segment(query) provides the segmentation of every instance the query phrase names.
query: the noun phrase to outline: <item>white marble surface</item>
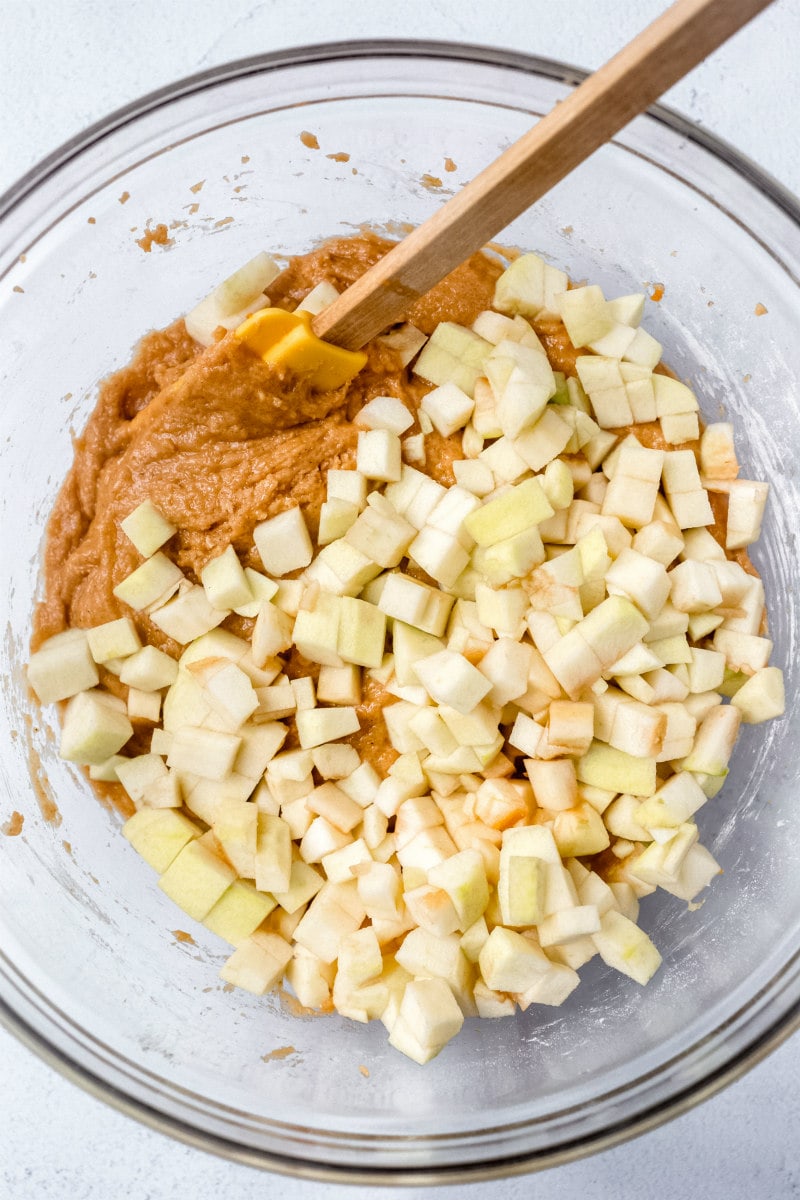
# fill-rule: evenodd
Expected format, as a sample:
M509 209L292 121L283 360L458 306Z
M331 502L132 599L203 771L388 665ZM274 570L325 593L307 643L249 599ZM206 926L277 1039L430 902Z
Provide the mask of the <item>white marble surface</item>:
M3 0L0 45L0 190L70 135L137 95L207 66L258 52L316 41L410 35L511 47L589 67L600 63L662 9L662 0L397 0L318 0L314 6L291 0L85 0ZM4 1033L0 1036L0 1200L99 1200L124 1195L130 1200L217 1196L228 1190L241 1199L281 1195L290 1200L342 1200L360 1193L355 1188L294 1182L233 1165L177 1144L126 1119L65 1082ZM705 1200L800 1196L800 1040L795 1039L730 1089L693 1112L631 1144L558 1170L501 1184L439 1189L442 1200L458 1197L567 1200L588 1195L651 1200L699 1195ZM800 42L800 8L789 0L777 0L771 9L671 93L668 102L746 152L793 190L800 193L800 145L796 133L800 104L796 49ZM391 1188L386 1197L414 1194Z

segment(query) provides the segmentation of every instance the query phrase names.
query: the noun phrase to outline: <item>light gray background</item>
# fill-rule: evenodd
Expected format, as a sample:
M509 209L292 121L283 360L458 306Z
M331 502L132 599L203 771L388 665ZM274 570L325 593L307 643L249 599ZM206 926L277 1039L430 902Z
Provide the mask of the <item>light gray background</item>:
M68 137L134 97L189 73L241 56L316 41L417 36L511 47L589 67L600 64L664 8L661 0L306 0L40 0L0 0L0 190ZM190 1196L203 1200L229 1192L241 1200L280 1196L290 1200L343 1200L364 1194L354 1188L294 1182L227 1163L175 1143L124 1118L68 1084L0 1030L0 1200L146 1200ZM800 1041L797 1037L736 1085L688 1115L634 1143L558 1170L501 1184L439 1189L435 1200L517 1200L547 1196L549 1200L612 1196L617 1200L673 1200L696 1195L704 1200L780 1200L800 1193ZM800 6L790 0L781 0L671 93L667 102L741 149L796 192L800 192L800 73L796 64L800 36ZM381 1194L391 1200L416 1194L393 1188Z

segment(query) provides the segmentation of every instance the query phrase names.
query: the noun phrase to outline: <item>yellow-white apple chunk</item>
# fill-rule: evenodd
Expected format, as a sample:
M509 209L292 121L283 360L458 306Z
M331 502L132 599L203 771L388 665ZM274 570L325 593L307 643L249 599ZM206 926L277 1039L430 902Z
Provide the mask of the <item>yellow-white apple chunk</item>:
M252 883L237 878L227 889L205 917L203 923L212 932L234 946L238 946L254 933L276 906L276 901L270 896L256 890Z
M552 516L554 511L538 479L532 478L512 488L507 492L487 502L468 516L464 523L466 530L480 546L489 546L518 534Z
M515 931L497 925L491 932L480 953L479 964L481 974L488 987L495 991L521 993L533 985L550 967L549 961L539 946Z
M472 330L451 322L442 322L436 327L414 365L414 373L433 384L441 385L452 381L468 395L472 396L477 379L483 372L483 365L492 345Z
M66 760L84 765L99 765L118 752L133 735L133 728L125 712L107 702L115 698L96 690L80 692L69 700L64 710L59 751L61 757Z
M47 704L66 699L95 687L99 682L99 672L90 651L86 631L79 629L71 629L47 639L30 658L26 672L28 681L42 704Z
M596 284L566 290L555 297L558 310L573 346L577 348L588 345L607 335L613 327L614 320L602 291Z
M156 626L178 643L184 645L201 637L219 625L228 615L227 610L218 610L212 607L203 588L199 585L195 585L151 613L151 619Z
M621 913L611 910L601 917L601 931L593 935L593 942L605 963L643 985L647 983L661 964L661 955L646 934Z
M538 926L538 934L541 947L547 947L558 944L564 944L582 937L598 933L601 929L600 918L597 907L591 904L576 906L553 913L542 920Z
M260 812L257 816L257 832L254 861L256 886L259 891L274 893L287 891L290 886L292 862L292 844L291 831L287 823L281 818L268 813Z
M201 829L182 813L169 809L142 808L131 816L123 827L123 834L133 847L158 874L165 872L180 852L191 840L200 836Z
M448 437L466 425L472 414L474 407L474 400L463 391L454 383L450 381L434 389L423 397L421 407L430 418L434 428L444 437Z
M738 476L739 468L735 450L733 426L726 422L710 423L703 431L700 441L700 464L702 475L714 479L732 480Z
M360 927L366 913L358 897L355 881L351 883L339 884L327 882L313 899L294 932L295 941L316 956L324 963L332 963L337 959L341 945L346 938Z
M139 611L161 602L165 602L178 588L184 578L181 569L162 553L158 551L149 558L113 588L114 595L135 610Z
M746 723L759 723L782 715L785 711L785 700L783 674L779 667L764 667L756 672L736 693L730 703L739 710L742 720Z
M254 598L251 589L233 546L228 546L224 552L208 562L201 571L201 580L209 602L213 608L220 610L231 609L247 604Z
M491 689L490 681L462 655L445 650L415 662L414 670L421 684L436 703L447 705L462 714L470 713Z
M166 653L148 645L143 647L126 659L120 672L120 682L144 691L157 691L173 684L178 673L178 664Z
M355 708L348 706L326 709L318 708L298 712L296 718L297 729L301 747L305 749L310 749L352 734L358 732L360 725Z
M175 730L167 762L169 767L179 771L185 771L218 782L224 780L230 773L241 745L241 738L232 734L209 729L184 725Z
M255 526L253 533L253 539L265 569L271 575L279 577L309 565L313 556L313 549L308 529L299 506L295 506Z
M185 912L195 920L202 921L236 878L236 873L229 863L217 853L212 843L207 840L209 834L188 842L161 876L158 886Z
M418 1043L424 1050L423 1061L428 1061L428 1052L436 1053L459 1032L463 1024L464 1017L456 999L447 983L441 979L421 979L409 981L406 985L396 1021L389 1038L391 1045L419 1061L414 1043ZM403 1030L408 1030L413 1036L413 1042L403 1036Z
M292 949L288 942L277 934L264 931L257 931L240 943L220 971L221 979L256 995L263 995L280 984L292 956Z
M148 498L120 522L120 527L141 555L146 558L150 557L176 533L177 527L167 520Z
M609 791L647 797L653 795L656 790L656 763L654 758L646 757L638 758L596 740L587 753L577 763L577 777L580 782Z
M523 993L516 994L514 998L523 1012L532 1004L542 1004L550 1006L560 1006L580 983L580 977L576 970L565 964L552 961L547 971L542 975ZM566 951L578 944L577 939L562 948Z
M132 620L126 616L89 629L86 634L90 651L95 662L105 663L112 659L125 658L133 654L142 648L142 644Z

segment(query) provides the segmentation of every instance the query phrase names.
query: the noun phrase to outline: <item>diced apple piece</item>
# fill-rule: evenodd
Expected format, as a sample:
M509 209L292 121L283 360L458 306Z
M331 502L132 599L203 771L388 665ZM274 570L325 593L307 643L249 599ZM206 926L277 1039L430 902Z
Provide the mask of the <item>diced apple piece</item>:
M285 939L274 933L263 931L258 931L241 942L220 971L220 978L255 995L263 995L279 985L292 958L292 948Z
M740 712L742 720L746 723L759 723L782 715L785 711L785 702L783 674L779 667L764 667L756 672L736 693L730 703Z
M522 852L524 848L520 846L520 853L513 853L513 843L506 843L500 851L500 871L497 893L503 924L515 927L529 927L537 924L544 918L547 865L542 858Z
M387 577L378 606L386 615L418 628L437 637L444 633L448 617L454 601L453 597L398 572L393 572Z
M253 658L257 666L263 667L268 660L292 647L293 635L293 621L290 615L282 611L272 603L264 600L260 607L253 632L252 641Z
M578 857L600 853L609 846L610 840L601 816L590 804L583 803L575 807L557 812L553 822L553 834L560 854L564 857Z
M186 725L175 729L167 762L169 767L180 772L189 772L207 779L222 781L230 774L241 744L241 738L232 734L204 728L193 727Z
M205 918L236 877L236 873L229 863L220 856L205 837L188 842L159 879L159 887L193 919L201 921Z
M447 705L464 714L470 713L491 689L491 684L484 675L461 655L445 650L436 654L417 660L414 669L420 682L436 703Z
M26 672L30 684L42 704L48 704L69 698L96 686L99 681L99 674L90 650L86 631L78 629L71 629L47 639L30 658Z
M253 533L253 539L262 562L267 572L271 575L279 577L309 565L313 556L313 549L306 524L300 506L295 506L255 526Z
M135 804L139 807L148 790L159 781L168 777L169 773L164 761L159 755L151 753L130 758L119 764L116 771L117 778Z
M126 658L141 649L142 644L132 620L126 616L87 630L86 635L92 657L96 663L106 663L111 659Z
M577 785L574 762L570 759L558 759L550 761L537 761L532 759L525 762L527 773L533 787L535 798L539 806L553 812L573 808L577 798Z
M162 553L159 550L113 588L114 595L135 610L139 611L166 600L179 586L184 578L181 569Z
M119 523L121 528L142 556L148 559L176 533L176 527L164 517L148 498Z
M556 297L555 301L571 342L577 348L588 345L609 333L614 323L614 318L609 311L607 303L600 288L595 284L566 290Z
M611 910L601 917L601 931L593 935L593 941L605 963L643 985L647 983L661 964L661 955L646 934L621 913Z
M397 435L402 434L414 424L414 416L400 399L387 395L374 397L361 408L356 417L356 424L368 429L387 429Z
M492 306L501 313L535 317L545 305L545 263L538 255L531 253L518 256L496 281Z
M238 946L253 934L275 907L276 903L273 897L257 891L251 883L241 880L235 880L208 913L203 922L208 929L234 946Z
M703 475L715 479L734 479L738 476L739 466L736 456L733 432L733 427L730 423L719 422L710 424L705 428L700 440L700 464Z
M661 610L670 593L670 580L663 565L648 558L631 548L623 550L618 556L606 574L606 585L609 595L618 595L625 596L638 606L648 619L654 619Z
M549 969L525 992L514 997L524 1013L531 1004L543 1004L551 1006L560 1006L580 983L580 977L575 969L559 962L551 962ZM561 949L566 952L579 944L579 940L575 939ZM587 937L586 941L592 942ZM585 939L580 939L581 944Z
M355 708L348 706L327 709L319 708L298 712L296 716L296 724L301 747L305 749L311 749L330 741L356 733L360 727Z
M728 510L726 532L726 548L732 550L745 548L758 540L768 496L769 484L738 480L733 480L729 486Z
M104 695L98 689L78 693L69 700L63 713L59 754L62 759L85 765L99 765L118 752L133 735L133 728L125 712L121 712L106 702Z
M594 904L576 906L553 913L539 923L538 932L541 947L547 947L558 944L565 944L583 937L598 933L601 929L600 916Z
M360 927L365 915L365 910L358 897L356 884L354 880L351 884L340 884L326 883L313 899L294 932L295 941L315 955L325 963L332 963L337 959L341 945L346 938Z
M233 546L228 546L224 552L208 562L201 571L201 579L209 604L217 610L232 609L249 603L253 598L251 589Z
M671 592L671 601L674 607L683 612L696 613L712 610L722 603L722 596L717 577L709 564L692 559L687 559L674 567L669 573Z
M199 638L219 625L228 615L228 611L214 609L210 604L203 588L195 585L151 613L151 619L154 624L175 641L184 645Z
M428 1060L427 1053L432 1050L436 1053L461 1030L464 1017L457 1001L448 985L442 978L412 980L406 984L396 1021L389 1038L390 1044L413 1057L417 1048L401 1035L404 1029L409 1031L425 1052L424 1061Z
M126 659L120 672L120 682L145 691L157 691L174 683L178 673L178 664L167 654L151 646L145 646Z
M423 396L421 408L429 415L435 429L444 437L448 437L465 426L471 417L475 401L452 382L447 382Z
M480 337L473 331L451 322L442 322L436 327L415 364L413 372L434 385L441 385L452 381L468 395L472 396L476 380L483 372L484 361L491 348L491 344Z
M553 509L538 479L530 478L502 495L490 500L467 517L463 525L479 546L490 546L524 531L529 527L553 515Z
M595 740L589 751L578 762L576 770L579 782L614 792L622 792L644 797L652 796L656 790L656 760L649 757L638 758Z
M182 814L172 809L159 809L143 808L134 814L123 826L123 834L135 849L159 874L163 874L181 851L192 839L200 836L201 830L197 825Z
M515 931L497 925L491 932L480 953L479 965L484 981L492 990L517 993L525 992L548 970L550 963L543 951L535 944Z
M430 884L445 891L450 898L457 912L460 930L464 931L474 924L483 914L489 901L489 891L483 859L477 850L464 850L431 869L428 873L428 879Z
M644 311L645 294L640 293L626 295L607 301L608 310L614 320L628 325L634 328L639 327Z

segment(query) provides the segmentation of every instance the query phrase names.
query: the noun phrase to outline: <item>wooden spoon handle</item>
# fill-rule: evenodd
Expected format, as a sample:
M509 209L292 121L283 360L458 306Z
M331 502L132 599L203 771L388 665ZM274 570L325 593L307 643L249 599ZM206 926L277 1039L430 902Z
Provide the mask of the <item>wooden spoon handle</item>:
M413 301L491 239L752 18L770 4L772 0L679 0L566 98L420 226L414 230L312 321L316 335L347 349L359 349L382 330L400 318Z

